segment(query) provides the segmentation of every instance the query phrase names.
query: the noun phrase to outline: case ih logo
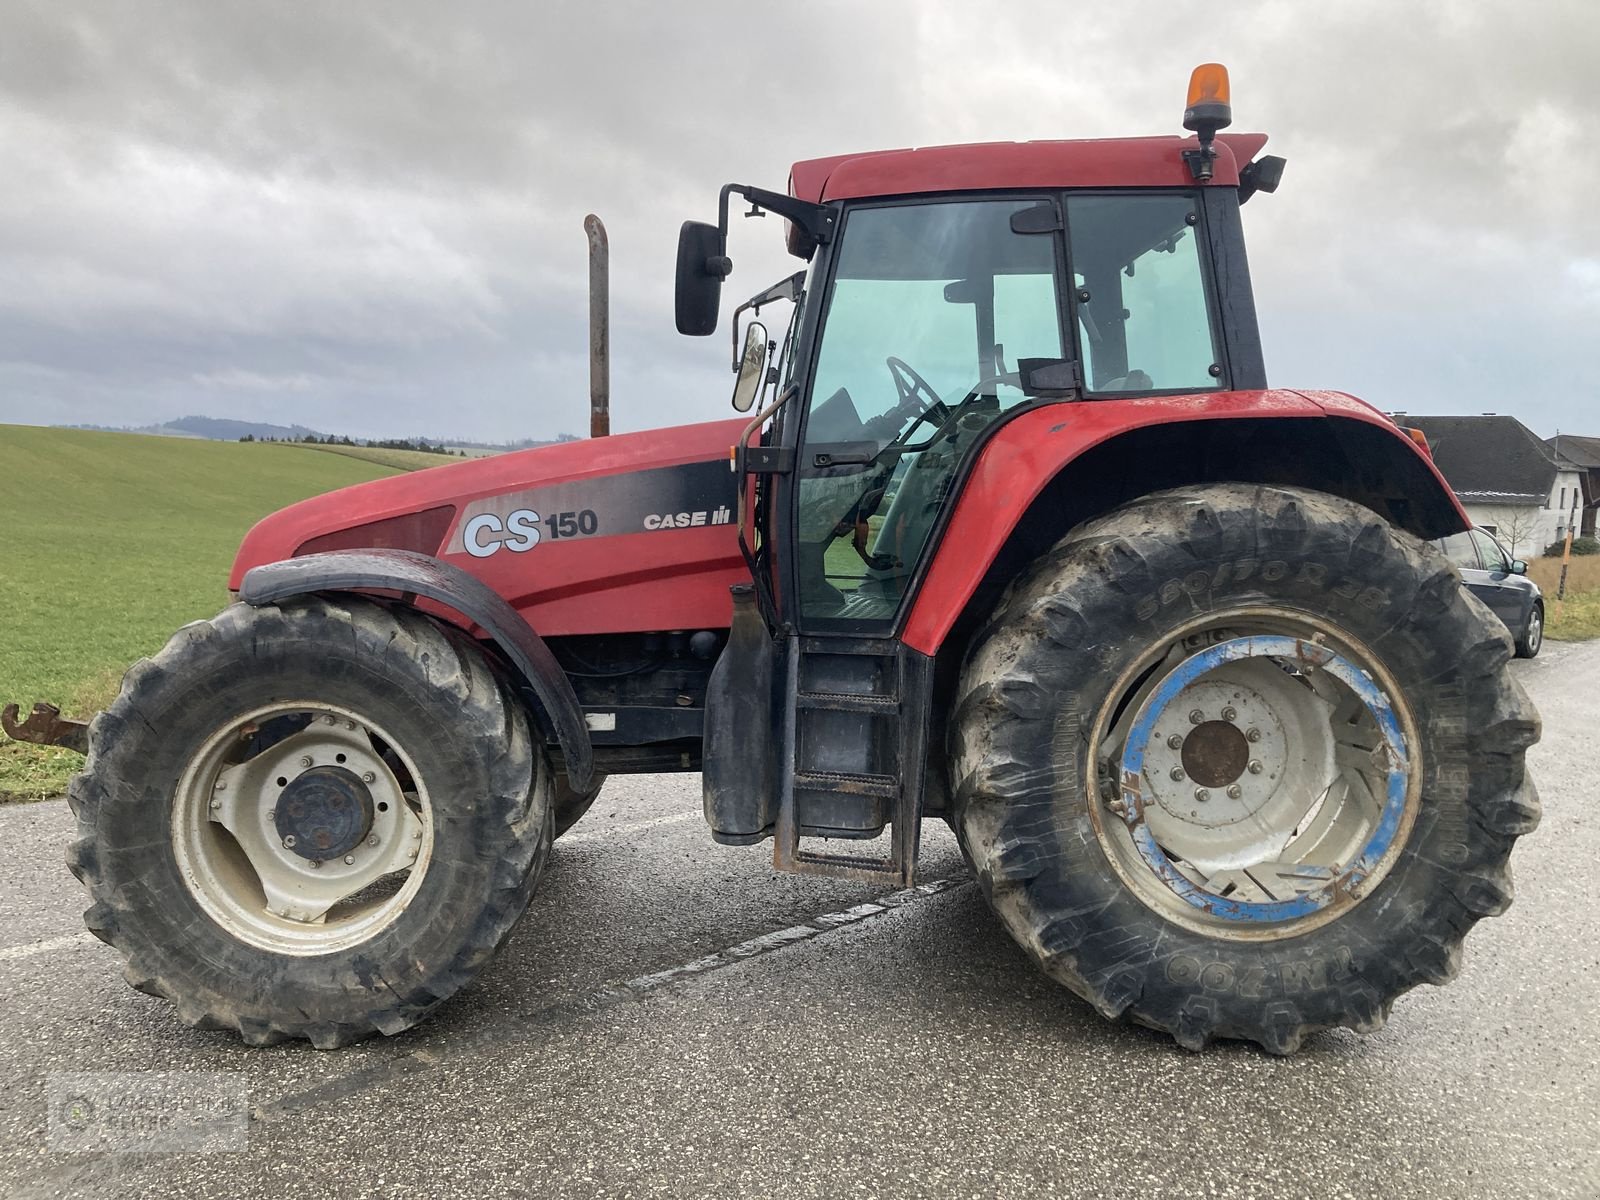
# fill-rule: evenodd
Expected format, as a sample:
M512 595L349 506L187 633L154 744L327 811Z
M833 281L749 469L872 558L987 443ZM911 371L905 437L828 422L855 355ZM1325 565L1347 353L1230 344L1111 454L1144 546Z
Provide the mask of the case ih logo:
M722 459L527 489L477 500L467 505L445 551L485 559L501 552L524 553L544 543L573 539L733 524L737 484Z
M709 512L704 510L691 512L649 514L644 519L643 526L644 530L656 530L728 524L732 519L732 509L726 505Z

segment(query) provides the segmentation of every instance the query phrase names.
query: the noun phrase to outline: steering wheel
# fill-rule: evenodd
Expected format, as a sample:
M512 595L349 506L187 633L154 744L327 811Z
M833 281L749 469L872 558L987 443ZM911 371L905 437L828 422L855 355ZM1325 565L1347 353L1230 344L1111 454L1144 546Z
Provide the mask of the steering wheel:
M897 411L905 416L921 413L941 402L941 397L918 372L902 359L890 355L885 361L892 377L898 398ZM927 398L925 403L917 404L919 394Z

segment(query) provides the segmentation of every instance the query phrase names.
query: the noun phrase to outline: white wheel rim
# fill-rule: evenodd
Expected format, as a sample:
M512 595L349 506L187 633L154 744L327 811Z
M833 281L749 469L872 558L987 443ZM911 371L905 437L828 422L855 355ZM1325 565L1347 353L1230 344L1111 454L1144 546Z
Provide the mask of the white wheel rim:
M173 800L172 847L181 878L207 915L230 935L257 948L289 955L329 954L365 942L389 926L412 901L432 860L433 812L422 776L403 748L379 726L352 710L319 702L277 704L250 712L217 730L191 759L180 780ZM252 754L250 740L271 721L296 730ZM280 803L311 811L304 819L277 814ZM353 819L346 810L346 796L358 796L363 814ZM301 832L283 833L285 821Z

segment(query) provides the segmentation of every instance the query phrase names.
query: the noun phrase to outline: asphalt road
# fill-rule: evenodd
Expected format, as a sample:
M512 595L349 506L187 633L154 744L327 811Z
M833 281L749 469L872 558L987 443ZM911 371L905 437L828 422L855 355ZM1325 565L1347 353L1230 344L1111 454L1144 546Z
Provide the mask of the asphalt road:
M1600 761L1600 645L1548 644L1541 658L1515 667L1544 714L1545 740L1532 754L1546 814L1516 855L1517 901L1506 916L1477 927L1459 981L1404 996L1379 1035L1319 1034L1292 1060L1230 1043L1195 1056L1148 1032L1108 1023L1037 974L991 919L944 827L928 827L922 891L883 904L870 887L776 875L765 850L716 848L699 823L698 777L617 779L556 854L534 907L481 980L422 1029L328 1055L300 1044L248 1051L226 1035L189 1030L122 982L116 954L80 932L81 891L61 864L71 822L62 801L0 810L6 869L0 891L0 1191L8 1195L245 1196L555 1195L560 1196L1600 1196ZM51 1072L158 1071L241 1072L251 1110L244 1151L206 1154L51 1154L45 1133Z

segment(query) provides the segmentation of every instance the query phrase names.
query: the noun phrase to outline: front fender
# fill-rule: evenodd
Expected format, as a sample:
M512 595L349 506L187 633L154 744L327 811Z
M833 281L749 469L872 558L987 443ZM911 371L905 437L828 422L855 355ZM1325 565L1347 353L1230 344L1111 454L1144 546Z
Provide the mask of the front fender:
M485 632L540 700L535 715L544 737L554 739L563 753L568 780L578 792L590 787L594 757L583 713L569 680L546 645L504 598L471 574L430 555L395 549L366 549L319 553L256 566L243 575L238 596L244 602L258 607L296 596L327 592L396 592L422 597L452 609Z

